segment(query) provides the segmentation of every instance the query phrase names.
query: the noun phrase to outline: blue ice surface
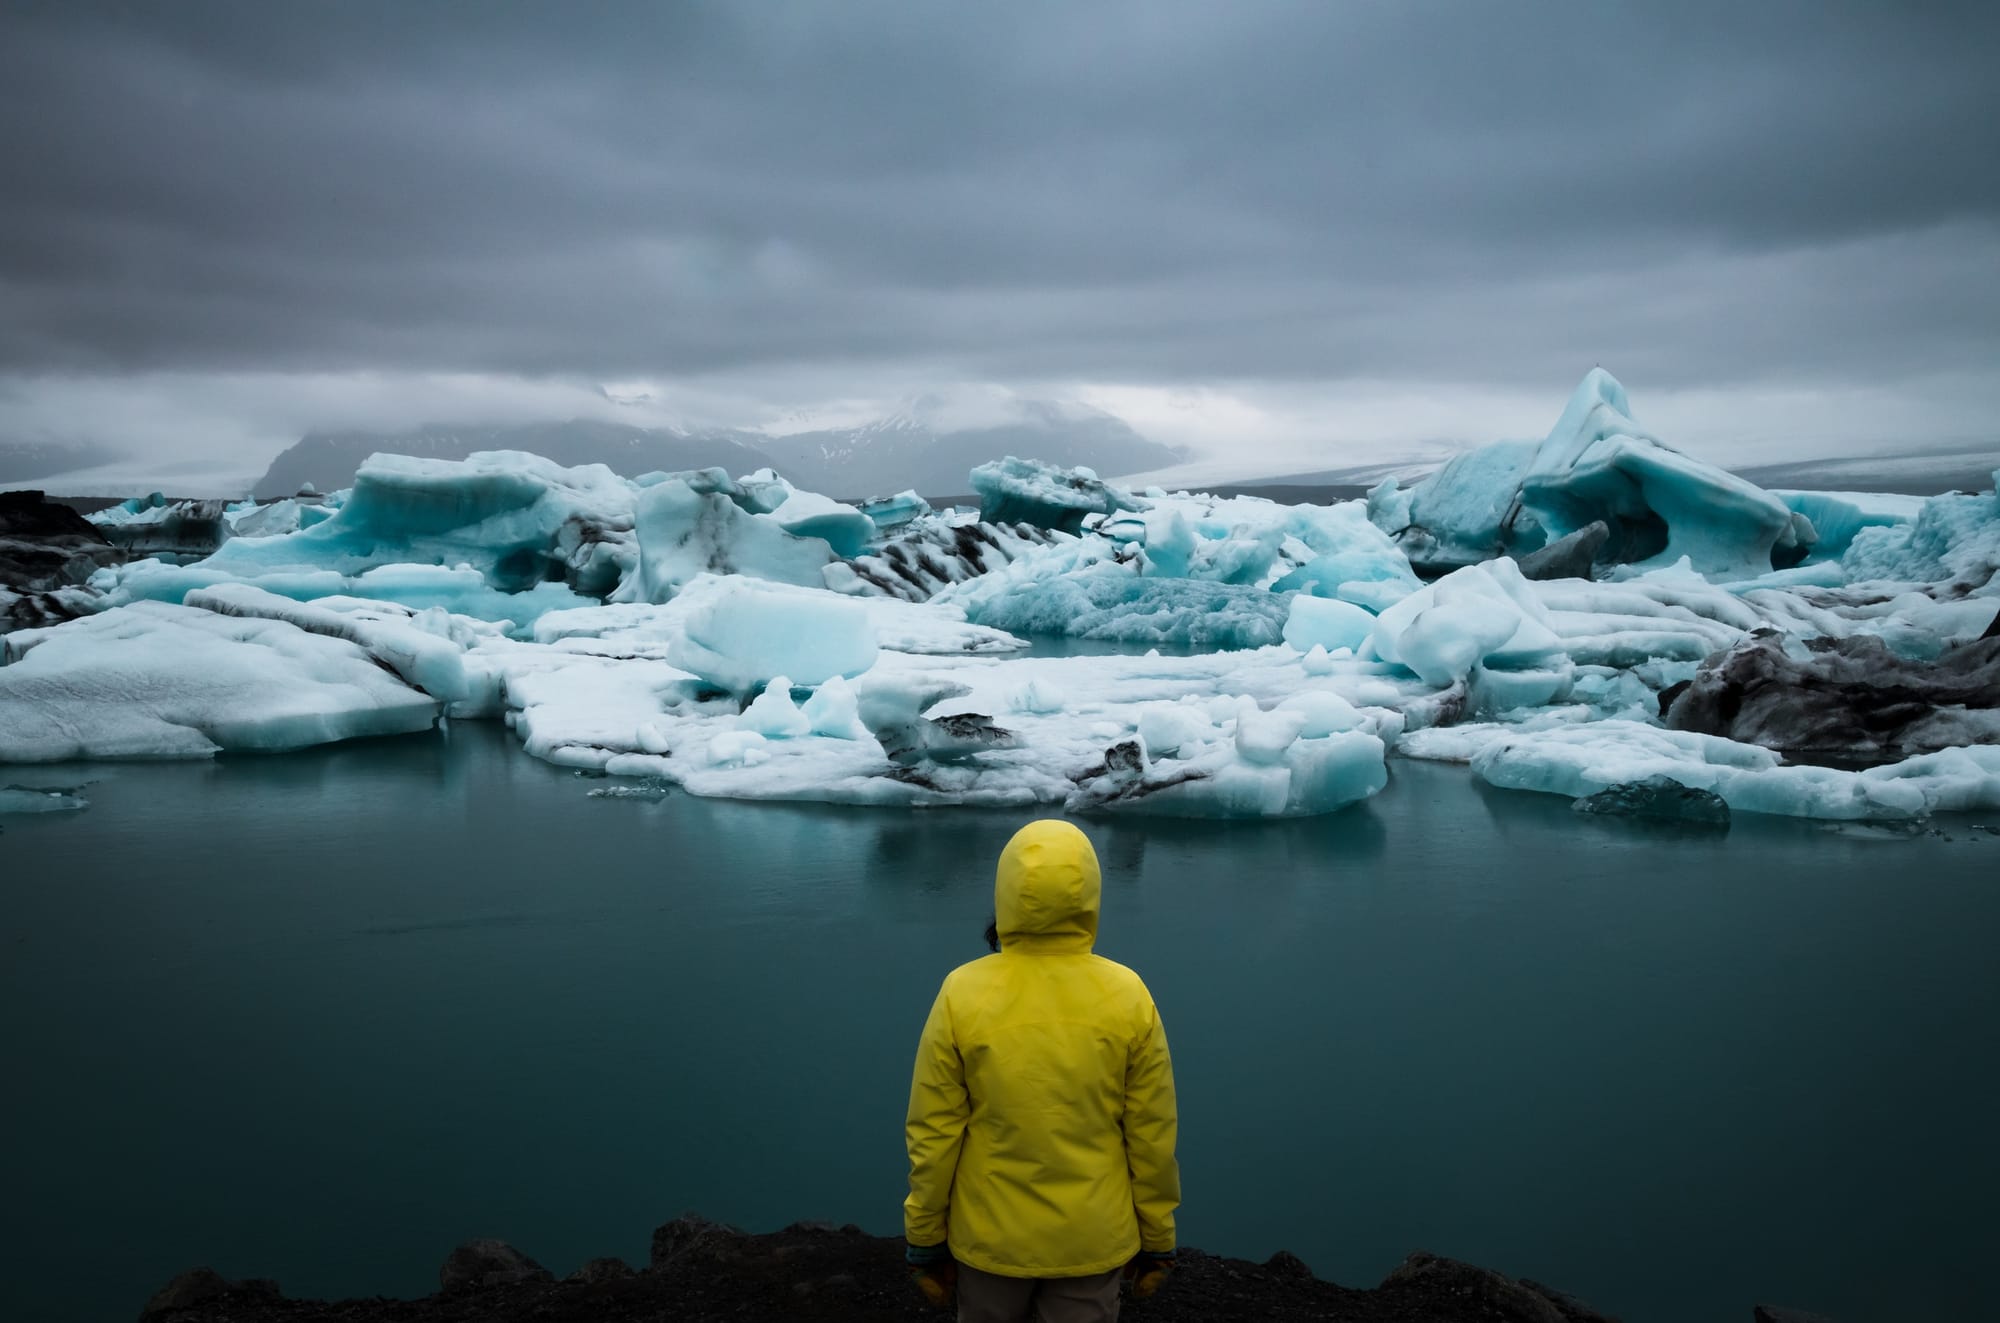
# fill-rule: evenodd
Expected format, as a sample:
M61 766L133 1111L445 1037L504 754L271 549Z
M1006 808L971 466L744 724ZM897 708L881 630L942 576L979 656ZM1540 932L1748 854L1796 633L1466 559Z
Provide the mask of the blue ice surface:
M1841 563L1851 581L1885 580L1918 583L1958 581L1980 586L1989 582L2000 563L2000 492L1993 490L1976 494L1950 493L1926 499L1915 519L1908 524L1858 529ZM1995 471L1996 488L2000 488L2000 471Z
M968 620L1019 634L1063 634L1075 637L1133 642L1184 642L1218 650L1253 648L1280 642L1289 610L1289 595L1249 586L1184 579L1143 577L1116 563L1103 563L1050 579L1015 583L997 595L964 599Z
M1627 392L1609 373L1597 367L1583 377L1554 426L1540 442L1500 441L1456 458L1437 475L1407 491L1385 489L1374 501L1376 518L1407 525L1395 530L1414 559L1428 568L1443 569L1534 549L1600 520L1611 529L1611 539L1601 559L1647 567L1669 566L1686 556L1695 572L1717 579L1747 579L1804 558L1816 534L1812 520L1778 497L1724 470L1675 450L1634 421Z
M543 581L522 592L503 592L492 587L478 570L462 565L386 564L349 576L330 569L292 569L245 575L218 568L213 559L181 567L149 560L101 573L92 581L110 589L105 604L115 606L142 600L180 604L192 590L231 583L245 583L302 603L341 595L395 603L417 610L440 607L449 612L491 622L510 622L509 634L521 638L531 637L534 623L545 613L597 604L597 599L580 595L561 583Z
M515 592L554 578L566 578L587 593L609 591L620 575L610 547L596 538L630 527L633 485L600 464L567 468L523 452L482 452L460 462L377 455L362 463L349 499L330 519L281 537L233 539L202 564L248 581L273 572L329 569L349 576L386 564L471 565L496 589Z
M1124 491L1105 483L1089 468L1066 468L1008 455L1005 459L980 465L969 472L970 485L981 501L981 519L989 523L1026 523L1072 534L1081 530L1086 516L1141 508L1143 504Z
M619 601L665 602L700 574L741 575L802 586L823 587L823 568L837 559L825 540L791 534L771 516L747 511L721 491L704 491L677 476L646 489L639 495L634 513L640 564L616 595Z
M1914 522L1924 503L1924 498L1904 495L1829 491L1777 490L1771 492L1791 510L1809 520L1817 534L1807 564L1841 560L1857 535L1864 528L1895 527Z

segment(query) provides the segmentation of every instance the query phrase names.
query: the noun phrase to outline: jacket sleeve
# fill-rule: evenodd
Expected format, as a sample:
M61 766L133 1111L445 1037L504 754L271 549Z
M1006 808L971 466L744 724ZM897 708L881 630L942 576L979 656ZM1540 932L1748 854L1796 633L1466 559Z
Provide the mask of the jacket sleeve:
M946 992L941 989L924 1027L915 1062L906 1122L910 1192L905 1203L905 1235L910 1243L927 1247L947 1240L947 1216L958 1160L970 1110Z
M1176 1096L1167 1041L1156 1007L1147 1001L1147 1023L1132 1046L1127 1066L1124 1130L1128 1169L1143 1251L1170 1251L1177 1245L1174 1212L1180 1201L1180 1183L1176 1157L1177 1127Z

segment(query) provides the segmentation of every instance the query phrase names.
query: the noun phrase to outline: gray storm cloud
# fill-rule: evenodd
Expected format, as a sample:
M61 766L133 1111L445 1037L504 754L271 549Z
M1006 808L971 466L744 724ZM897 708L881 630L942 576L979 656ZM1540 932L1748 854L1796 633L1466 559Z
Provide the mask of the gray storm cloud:
M727 379L742 394L803 379L1314 383L1378 381L1559 392L1592 361L1608 363L1639 390L1866 388L1990 373L2000 344L2000 81L1990 75L2000 24L1988 6L1602 5L206 5L12 5L0 23L0 373L15 385L161 374L472 373L514 378Z

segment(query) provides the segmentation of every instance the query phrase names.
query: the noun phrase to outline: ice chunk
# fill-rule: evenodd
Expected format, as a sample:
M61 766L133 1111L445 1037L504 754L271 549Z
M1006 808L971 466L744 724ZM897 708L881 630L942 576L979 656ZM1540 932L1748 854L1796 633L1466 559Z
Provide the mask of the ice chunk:
M1348 700L1333 690L1308 690L1288 697L1278 704L1277 712L1296 715L1300 722L1300 735L1305 738L1318 738L1359 728L1365 723L1362 715Z
M1531 440L1495 442L1453 457L1438 473L1411 488L1408 505L1390 516L1386 499L1376 507L1382 518L1401 517L1400 525L1387 529L1413 564L1428 570L1442 571L1491 559L1508 551L1531 551L1541 544L1540 530L1517 515L1512 525L1507 524L1522 478L1540 450L1540 443Z
M544 582L522 592L501 592L490 585L482 573L468 565L386 564L353 576L330 570L299 569L238 576L209 561L183 567L150 560L101 573L92 582L105 596L106 607L144 600L183 603L194 590L241 582L275 595L305 602L336 596L360 597L420 610L441 608L453 614L503 624L520 636L527 636L543 613L579 608L593 602L558 582Z
M1236 720L1234 739L1237 754L1244 762L1260 765L1271 765L1282 761L1286 751L1300 736L1306 721L1303 714L1282 709L1266 712L1258 708L1253 700L1245 700Z
M720 732L710 738L705 749L707 760L714 766L753 766L767 761L770 756L764 735L756 731L747 729Z
M873 737L859 718L858 701L853 689L843 677L835 676L819 687L808 700L803 708L811 733L832 738L850 740L868 740Z
M861 554L878 533L873 520L856 508L810 492L794 491L770 513L770 518L795 536L819 539L827 543L835 555L844 558Z
M1136 729L1150 755L1169 758L1181 749L1211 741L1215 735L1215 725L1204 712L1194 705L1158 703L1148 705L1140 711Z
M232 578L256 579L275 574L328 569L347 577L390 564L470 565L496 590L515 593L553 579L589 596L601 596L615 587L637 557L632 540L633 486L601 464L566 468L525 452L477 452L461 462L375 454L360 466L352 492L334 516L286 537L234 538L201 564Z
M1471 727L1405 736L1398 750L1410 756L1433 756L1439 748L1478 747L1471 760L1474 773L1495 786L1560 794L1573 799L1595 794L1616 785L1662 774L1688 787L1713 791L1735 811L1840 820L1904 819L1941 811L2000 808L2000 746L1955 748L1861 771L1786 764L1771 750L1692 732L1663 730L1634 722L1613 720L1527 731L1507 726Z
M1259 588L1193 580L1142 577L1123 566L1107 564L1044 579L991 576L945 595L945 601L962 608L975 623L1023 634L1052 634L1140 643L1185 643L1216 649L1259 647L1279 642L1288 610L1288 598Z
M440 711L439 701L401 681L354 641L306 631L280 620L230 616L184 606L140 602L44 630L15 633L4 640L11 663L0 670L0 761L50 761L77 758L201 758L222 750L284 750L350 738L430 729Z
M1606 556L1615 561L1664 565L1686 556L1698 573L1714 577L1746 579L1774 567L1774 552L1801 559L1810 540L1810 526L1776 497L1733 475L1674 450L1634 423L1624 388L1603 369L1593 369L1580 384L1522 476L1512 520L1531 512L1550 538L1561 538L1599 520L1611 530Z
M866 610L860 603L831 594L804 594L773 590L753 580L728 580L687 615L682 633L669 642L668 658L673 664L737 695L752 693L782 674L809 688L836 676L853 677L867 670L877 659L877 643Z
M1304 652L1317 646L1329 652L1341 648L1358 650L1372 633L1376 622L1375 616L1361 607L1336 599L1315 597L1302 593L1292 598L1283 630L1283 642Z
M823 585L822 570L836 559L824 540L794 536L771 516L749 514L721 493L701 493L677 477L647 489L638 498L635 515L639 552L639 568L616 593L617 601L662 603L699 574L736 575L814 587Z
M1656 775L1640 781L1619 784L1574 801L1572 807L1578 813L1666 821L1699 827L1728 829L1732 821L1728 804L1712 791L1687 787L1665 775Z
M931 506L913 490L905 490L892 496L874 498L860 503L856 508L871 520L878 536L892 534L905 528L920 518L934 513Z
M1145 508L1145 502L1099 480L1093 471L1083 468L1067 469L1009 456L1002 460L980 465L971 471L969 482L981 501L981 519L996 523L1025 523L1072 534L1081 531L1087 515Z
M1926 501L1922 496L1826 491L1774 490L1770 492L1794 512L1807 518L1818 535L1810 550L1814 560L1842 558L1862 528L1892 528L1914 523Z
M155 557L179 561L192 560L210 555L233 536L227 500L217 499L169 501L159 492L143 498L134 498L86 516L108 540L135 558Z
M789 678L781 675L773 678L761 694L746 707L740 720L741 727L774 739L798 738L812 732L813 722L793 701L790 693L791 683Z
M53 812L81 811L89 806L89 800L74 790L52 789L15 785L0 788L0 814L37 814Z
M1849 579L1856 582L1883 580L1924 584L1949 583L1957 593L1989 588L2000 565L2000 496L1991 491L1974 495L1953 493L1927 499L1911 524L1858 529L1841 564Z
M1069 540L1067 536L1022 523L1004 525L983 523L972 515L938 514L915 517L874 551L824 568L824 584L835 591L862 596L881 595L918 603L929 599L948 586L987 574L1043 547Z

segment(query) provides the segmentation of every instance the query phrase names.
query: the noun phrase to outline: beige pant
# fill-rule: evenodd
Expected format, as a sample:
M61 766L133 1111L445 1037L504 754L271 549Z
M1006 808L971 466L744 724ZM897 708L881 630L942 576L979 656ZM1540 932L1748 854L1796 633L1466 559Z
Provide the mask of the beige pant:
M1037 1279L1013 1278L987 1273L960 1262L958 1269L958 1323L1113 1323L1119 1315L1121 1269L1085 1277Z

